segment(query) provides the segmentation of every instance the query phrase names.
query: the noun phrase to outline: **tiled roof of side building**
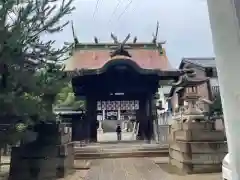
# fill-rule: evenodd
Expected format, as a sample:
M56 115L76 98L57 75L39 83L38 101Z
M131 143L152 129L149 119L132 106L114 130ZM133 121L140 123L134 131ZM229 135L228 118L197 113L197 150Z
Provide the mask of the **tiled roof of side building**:
M76 49L72 56L66 63L66 71L72 71L78 69L97 69L101 68L110 61L115 61L110 56L111 46L116 46L116 44L110 43L93 44L87 43L89 44L80 44ZM134 44L130 43L125 45L131 47L128 49L126 49L132 57L129 58L137 64L140 68L145 69L149 69L170 70L171 68L169 62L164 50L163 48L164 53L160 54L159 50L154 43L138 43Z
M204 57L202 58L200 57L196 58L183 58L183 60L181 61L187 62L198 65L199 66L206 68L209 67L216 67L216 62L214 57L206 57L208 58Z
M185 57L183 58L182 58L179 68L180 69L182 69L186 63L188 63L196 65L202 68L215 68L216 66L215 58L213 57ZM178 90L183 88L181 87L177 88L173 86L171 89L170 94L169 92L169 97L172 97L175 91L179 91Z

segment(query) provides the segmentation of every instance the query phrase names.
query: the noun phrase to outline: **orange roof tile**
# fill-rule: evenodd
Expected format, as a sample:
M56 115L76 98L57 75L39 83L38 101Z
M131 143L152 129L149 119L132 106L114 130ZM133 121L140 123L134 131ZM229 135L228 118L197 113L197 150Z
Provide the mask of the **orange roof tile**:
M95 48L93 49L84 48L74 52L72 57L67 61L66 66L66 71L72 71L78 69L98 69L103 67L106 63L110 61L114 61L116 58L111 59L110 54L110 49L97 49ZM135 48L133 49L129 49L128 51L132 57L130 59L136 63L140 68L145 69L151 69L168 70L171 68L169 64L168 59L165 53L161 56L157 48Z

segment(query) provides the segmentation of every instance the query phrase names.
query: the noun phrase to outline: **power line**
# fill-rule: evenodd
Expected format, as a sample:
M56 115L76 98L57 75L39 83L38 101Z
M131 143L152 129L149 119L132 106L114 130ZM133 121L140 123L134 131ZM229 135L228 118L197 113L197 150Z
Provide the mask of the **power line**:
M118 0L118 4L115 6L114 10L111 15L109 20L109 24L111 22L111 18L114 16L122 1L123 0Z
M98 7L100 0L97 0L94 11L93 16L94 19L95 17L95 15L97 11L99 6Z
M133 1L134 0L130 0L129 2L125 7L124 11L118 16L118 20L121 18L128 9L132 3Z

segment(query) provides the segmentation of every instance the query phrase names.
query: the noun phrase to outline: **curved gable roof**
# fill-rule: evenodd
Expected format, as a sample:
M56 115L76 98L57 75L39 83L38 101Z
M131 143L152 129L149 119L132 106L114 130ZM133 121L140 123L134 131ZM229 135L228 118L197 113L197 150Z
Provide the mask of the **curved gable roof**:
M112 58L110 57L110 53L111 49L109 48L110 44L89 44L85 44L85 48L83 45L73 53L73 56L67 61L66 66L66 71L71 71L83 69L90 70L103 68L105 64L116 60L116 58ZM145 69L158 69L163 71L165 70L169 70L170 68L169 62L165 52L162 54L160 54L159 49L154 45L156 44L126 44L132 48L127 50L128 51L132 57L130 59L136 63L140 68ZM120 58L123 59L125 58Z

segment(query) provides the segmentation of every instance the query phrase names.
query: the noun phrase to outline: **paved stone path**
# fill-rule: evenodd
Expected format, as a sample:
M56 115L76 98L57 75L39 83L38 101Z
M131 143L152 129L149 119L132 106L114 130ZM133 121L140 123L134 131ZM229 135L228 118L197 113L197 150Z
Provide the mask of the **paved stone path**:
M88 172L84 180L200 180L204 179L209 180L221 180L221 173L199 174L191 175L181 174L181 175L174 173L170 173L164 170L158 165L157 165L155 160L151 158L125 158L121 159L108 159L94 160L91 165L91 169ZM165 165L167 162L167 157L162 161Z
M149 159L143 158L126 158L124 159L111 159L95 160L92 164L88 174L86 178L84 179L89 180L156 180L160 177L164 179L164 173L161 173L162 171L159 167Z
M77 170L74 174L59 180L204 180L221 180L221 173L199 174L188 175L179 173L174 169L170 169L166 166L168 161L168 157L159 157L157 158L134 158L112 159L101 159L92 161L90 169L86 170ZM7 174L9 167L8 165L4 165L1 170L0 175L0 180L7 180ZM10 158L4 157L2 162L8 162ZM160 163L160 166L155 163ZM77 162L76 165L80 165Z

